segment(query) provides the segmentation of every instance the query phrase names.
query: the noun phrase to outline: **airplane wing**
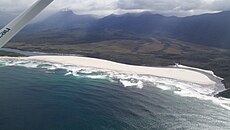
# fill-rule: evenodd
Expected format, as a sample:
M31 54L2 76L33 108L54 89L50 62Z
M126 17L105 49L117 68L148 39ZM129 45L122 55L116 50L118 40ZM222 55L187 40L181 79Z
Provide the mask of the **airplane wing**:
M29 21L30 21L36 16L52 2L55 0L39 0L33 4L29 9L25 10L22 14L17 17L2 29L0 31L0 48L2 47L10 40L21 30L27 25Z

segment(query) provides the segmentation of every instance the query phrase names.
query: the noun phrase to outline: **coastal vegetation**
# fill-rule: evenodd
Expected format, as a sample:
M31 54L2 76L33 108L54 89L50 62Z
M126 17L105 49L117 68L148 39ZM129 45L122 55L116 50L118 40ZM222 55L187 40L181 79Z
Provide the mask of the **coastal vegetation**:
M0 50L0 56L6 56L15 57L24 56L24 55L12 52L4 51Z

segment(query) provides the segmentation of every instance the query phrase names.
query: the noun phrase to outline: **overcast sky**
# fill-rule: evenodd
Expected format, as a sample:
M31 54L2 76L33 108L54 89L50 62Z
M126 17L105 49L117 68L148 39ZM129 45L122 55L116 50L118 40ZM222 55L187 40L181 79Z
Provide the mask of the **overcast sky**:
M157 13L165 15L170 15L183 16L214 12L230 10L230 0L55 0L46 10L53 11L60 10L66 8L73 10L75 13L82 14L106 15L114 13L114 14L118 14L130 12L135 12L150 11L154 13ZM22 11L37 0L0 0L0 11L17 13Z

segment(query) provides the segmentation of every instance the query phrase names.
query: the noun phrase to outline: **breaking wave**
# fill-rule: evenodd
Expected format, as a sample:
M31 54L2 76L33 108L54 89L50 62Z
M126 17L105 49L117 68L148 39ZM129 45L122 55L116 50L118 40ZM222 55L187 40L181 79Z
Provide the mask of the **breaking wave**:
M215 95L221 91L225 90L224 85L219 83L215 85L201 85L188 82L180 81L172 79L165 78L147 75L129 74L107 70L92 68L82 67L78 66L64 65L62 64L45 62L29 60L15 59L0 59L0 67L11 66L17 66L29 68L37 68L46 69L47 71L54 72L61 69L67 72L63 75L66 76L73 76L77 78L103 79L118 83L124 86L124 87L128 87L141 89L144 87L148 87L152 86L160 89L163 91L171 91L175 94L183 97L187 97L198 98L196 99L211 101L216 104L221 106L226 109L230 110L230 100L228 99L215 97Z

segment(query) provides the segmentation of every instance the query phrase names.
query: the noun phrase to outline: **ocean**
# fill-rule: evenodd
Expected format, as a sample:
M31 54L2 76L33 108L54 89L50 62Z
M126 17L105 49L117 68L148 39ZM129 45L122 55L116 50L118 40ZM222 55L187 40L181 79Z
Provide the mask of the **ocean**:
M152 76L147 76L132 74L125 74L117 72L110 72L91 68L87 68L76 66L64 65L53 63L21 60L17 59L0 59L0 130L230 130L230 100L217 98L213 97L213 94L216 90L215 86L205 86Z

